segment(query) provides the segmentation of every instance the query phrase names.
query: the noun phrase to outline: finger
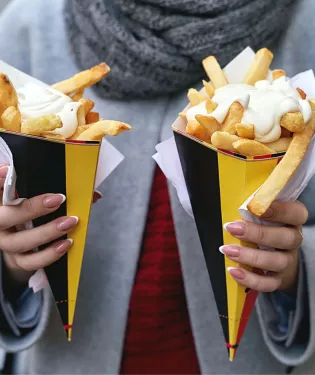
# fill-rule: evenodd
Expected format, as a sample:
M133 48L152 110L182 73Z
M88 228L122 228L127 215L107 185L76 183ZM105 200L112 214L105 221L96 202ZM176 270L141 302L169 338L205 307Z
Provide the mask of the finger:
M254 249L246 247L235 245L227 245L221 247L220 251L234 261L244 265L251 266L257 268L275 272L283 272L288 266L294 262L294 258L292 253L290 252L273 251L273 252L264 250Z
M62 217L39 227L14 233L7 232L2 234L0 238L0 248L4 251L10 253L22 253L26 252L57 239L64 235L68 233L77 225L78 221L78 217Z
M308 211L304 205L300 201L292 202L280 202L275 201L272 204L261 218L266 221L276 222L285 224L290 225L301 225L305 224L308 219Z
M5 182L5 180L9 167L6 165L0 165L0 187L1 191L3 191L3 187ZM1 196L0 202L2 205L2 193Z
M278 227L261 225L250 222L244 221L236 221L232 223L226 223L223 228L235 237L243 241L280 249L291 250L295 249L301 245L302 239L302 233L297 228L289 227Z
M272 292L276 290L280 287L281 283L281 279L279 274L275 274L259 275L244 269L239 268L235 267L228 267L228 272L230 273L234 280L238 282L239 284L259 292Z
M22 224L26 222L48 214L57 210L66 198L63 194L44 194L30 199L24 200L20 205L16 206L0 206L0 230L4 230L11 227Z
M73 239L65 239L67 240L62 240L55 243L43 250L42 251L25 253L16 255L16 262L18 266L22 269L26 271L34 271L46 267L51 264L55 262L65 254L71 247L73 243Z

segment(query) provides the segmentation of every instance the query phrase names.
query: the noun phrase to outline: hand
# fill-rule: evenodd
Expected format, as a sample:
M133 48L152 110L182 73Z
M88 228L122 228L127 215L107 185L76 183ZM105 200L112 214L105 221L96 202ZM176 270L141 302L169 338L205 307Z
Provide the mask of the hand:
M57 239L68 233L75 227L78 222L78 218L74 217L62 217L39 227L34 228L17 232L14 227L22 224L53 212L57 210L65 200L64 196L60 194L45 194L24 201L18 206L2 206L2 201L0 207L0 248L3 252L3 256L7 271L12 280L18 283L26 283L34 270L50 265L61 257L69 250L72 245L71 239L57 241L43 250L35 253L33 249ZM3 187L8 168L7 166L0 167L0 187Z
M245 221L238 221L226 224L225 229L235 237L243 241L262 245L277 249L276 251L254 249L237 245L229 245L221 247L219 250L232 260L241 264L268 271L265 275L259 275L244 269L236 267L232 267L228 269L232 277L240 284L257 291L266 292L271 292L276 290L291 291L295 289L298 274L299 254L299 248L303 239L302 234L302 226L307 220L308 216L308 212L305 206L299 202L274 202L270 207L262 218L266 221L281 223L287 226L282 227L276 227L260 225Z

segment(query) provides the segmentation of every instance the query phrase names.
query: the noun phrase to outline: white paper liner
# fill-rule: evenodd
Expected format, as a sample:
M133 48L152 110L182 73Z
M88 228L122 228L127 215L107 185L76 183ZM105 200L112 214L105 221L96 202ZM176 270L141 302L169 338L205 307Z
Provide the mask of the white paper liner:
M193 217L192 209L187 190L178 153L175 142L174 137L171 138L161 143L156 146L157 153L153 157L156 161L166 176L176 188L179 199L183 207L188 214ZM315 173L315 138L313 137L306 154L298 168L285 187L280 193L276 199L280 201L295 201L303 191ZM240 83L255 55L251 49L247 47L223 69L230 83ZM315 98L315 80L313 70L309 70L296 75L291 79L292 85L296 88L298 87L304 90L308 98ZM247 199L239 209L239 213L243 219L260 224L269 225L280 225L280 224L265 222L259 219L250 213L247 208L247 204L254 194ZM183 131L185 130L185 122L181 118L177 118L173 125L177 128ZM265 246L260 248L270 249Z
M8 173L4 184L3 199L3 205L19 205L25 198L16 198L16 181L17 177L15 172L12 153L0 134L0 164L4 164L9 165ZM105 139L103 139L100 150L94 188L97 189L101 184L123 160L124 156L113 146ZM48 87L62 97L63 94L44 83L20 71L0 60L0 72L7 74L14 87L17 89L29 82L33 82L41 86ZM39 270L29 279L29 286L35 293L47 285L48 282L44 270ZM30 222L25 224L21 230L32 228L32 223Z

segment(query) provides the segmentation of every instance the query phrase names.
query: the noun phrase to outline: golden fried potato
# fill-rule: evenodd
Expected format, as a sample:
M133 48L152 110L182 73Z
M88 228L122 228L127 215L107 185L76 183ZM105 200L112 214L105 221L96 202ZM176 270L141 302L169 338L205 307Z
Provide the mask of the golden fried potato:
M215 90L212 84L210 83L212 82L208 82L204 80L203 81L202 80L203 84L203 85L206 91L206 92L210 99L214 96L215 92Z
M283 76L286 76L286 72L284 70L280 69L277 69L272 71L272 76L273 80L275 80Z
M208 99L205 95L199 92L195 89L192 88L188 90L188 92L187 97L192 107L193 106L197 105L200 103Z
M75 140L86 130L91 126L89 125L80 125L82 126L78 126L76 132L68 139L72 140Z
M236 129L235 125L241 122L243 116L244 110L243 106L238 102L233 102L224 121L222 125L222 130L223 132L227 132L234 135L236 134Z
M186 132L191 135L199 139L208 143L210 143L211 138L207 130L196 120L192 120L194 121L188 121L188 122L186 126Z
M78 126L81 126L86 124L86 110L84 106L84 104L80 104L82 105L78 108L77 113Z
M94 102L90 100L85 98L82 98L78 101L83 104L85 112L85 116L94 108L95 104Z
M94 112L90 111L91 112L87 113L86 118L86 124L91 124L99 121L100 119L99 114L98 112Z
M125 123L117 121L111 120L104 120L90 125L88 129L83 132L78 136L77 140L100 140L106 135L116 136L122 132L126 130L130 130L131 126Z
M233 147L233 143L240 139L239 138L239 137L235 135L233 135L227 132L218 131L214 132L211 138L211 142L216 148L220 148L226 150L232 151L236 151L237 150Z
M273 142L267 144L267 146L277 152L280 152L285 151L288 149L291 142L293 138L291 137L285 137L287 138L282 137L284 138L279 138L279 139Z
M306 99L307 94L306 96L306 94L302 89L298 88L295 90L297 90L303 100Z
M86 90L82 89L78 91L71 97L73 101L78 101L83 97L84 93L84 91Z
M216 109L218 105L214 102L210 100L207 100L206 103L206 107L207 113L211 113Z
M305 128L305 124L303 116L301 112L289 112L282 116L280 120L280 125L285 128L291 132L300 132L304 130Z
M210 56L206 58L205 58L202 63L207 75L211 81L211 82L215 88L219 88L228 84L228 81L216 58L214 56Z
M0 73L0 116L2 115L5 110L9 107L14 106L12 107L18 108L18 99L17 94L14 87L7 76L7 75ZM1 123L1 119L0 122L0 127L2 126Z
M251 85L253 85L258 81L263 80L267 77L268 73L269 67L273 58L273 53L266 48L262 48L264 49L261 49L256 53L255 58L249 69L245 75L243 79L243 83Z
M239 140L233 143L233 147L241 154L247 156L267 155L270 154L274 153L275 151L263 144L259 142L254 140L244 139L239 139Z
M235 126L237 134L240 137L250 139L254 139L255 137L254 125L250 124L247 124L237 123Z
M200 115L196 115L195 117L199 124L201 124L207 131L209 136L211 137L213 133L219 130L220 130L220 125L218 121L214 118L209 116Z
M2 126L5 129L11 131L20 132L21 130L21 114L19 110L15 107L14 106L10 106L3 112L1 116Z
M82 71L70 78L63 81L57 83L53 85L54 88L62 92L67 95L78 92L79 91L95 84L102 79L109 73L110 69L105 63L102 63L96 66L95 66L88 70Z
M52 131L58 128L61 128L63 124L59 116L57 115L45 115L39 117L26 120L22 122L21 128L21 132L28 134L39 135L43 133L48 131Z
M287 183L301 162L307 150L309 144L315 132L315 99L309 100L312 110L312 117L302 132L295 133L288 149L281 161L276 167L252 199L247 206L250 212L257 216L263 215Z
M184 119L186 119L186 111L181 111L183 112L179 112L178 115L180 117Z

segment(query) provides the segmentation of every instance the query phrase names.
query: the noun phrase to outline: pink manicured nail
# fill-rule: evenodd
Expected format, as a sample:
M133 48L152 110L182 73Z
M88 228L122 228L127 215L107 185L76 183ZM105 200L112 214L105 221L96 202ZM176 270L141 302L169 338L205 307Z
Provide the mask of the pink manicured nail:
M232 267L228 267L227 269L229 273L230 273L233 278L238 279L243 279L245 278L245 274L244 271L239 268Z
M54 245L55 250L58 254L62 254L66 252L72 245L73 244L73 240L70 238L67 239L62 241L60 241L55 244Z
M244 223L240 221L241 222L229 222L224 224L224 229L227 231L231 234L240 236L245 234L245 227Z
M224 245L226 246L222 246L219 248L220 252L230 257L238 257L240 254L239 248L235 247L232 245Z
M6 178L6 176L8 172L9 167L7 166L4 166L0 167L0 178L4 178L2 179Z
M69 216L71 217L67 217L60 220L57 225L57 228L62 231L67 231L74 227L78 222L79 221L78 217L74 216Z
M57 207L63 203L66 199L65 195L61 194L53 194L55 195L50 195L45 197L43 201L43 205L47 208L53 208Z

